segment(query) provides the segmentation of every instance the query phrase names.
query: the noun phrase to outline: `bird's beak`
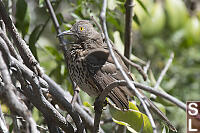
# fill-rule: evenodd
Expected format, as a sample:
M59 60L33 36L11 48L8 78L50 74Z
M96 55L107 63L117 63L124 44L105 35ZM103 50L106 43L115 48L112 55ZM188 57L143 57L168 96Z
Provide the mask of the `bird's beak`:
M65 31L57 35L57 37L65 35L74 35L74 33L70 30L66 30L68 31Z

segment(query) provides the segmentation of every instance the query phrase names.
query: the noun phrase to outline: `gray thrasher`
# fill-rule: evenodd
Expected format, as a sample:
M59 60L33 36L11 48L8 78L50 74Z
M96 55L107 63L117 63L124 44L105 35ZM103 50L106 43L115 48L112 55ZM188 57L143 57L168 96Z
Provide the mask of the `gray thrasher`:
M74 38L74 42L67 45L67 65L72 82L73 81L84 91L89 95L95 97L99 96L101 94L102 90L106 88L106 86L117 80L125 80L120 72L116 67L114 62L109 52L107 45L104 41L100 33L97 32L89 21L85 20L82 20L75 23L70 30L63 32L57 36L68 35L72 35ZM129 91L126 86L118 86L111 91L108 96L116 105L118 107L122 110L129 109L127 96L133 96ZM155 111L169 126L172 130L176 130L164 114L149 100L148 100L153 111ZM128 69L116 51L115 53L117 58L123 69L131 80L132 78Z

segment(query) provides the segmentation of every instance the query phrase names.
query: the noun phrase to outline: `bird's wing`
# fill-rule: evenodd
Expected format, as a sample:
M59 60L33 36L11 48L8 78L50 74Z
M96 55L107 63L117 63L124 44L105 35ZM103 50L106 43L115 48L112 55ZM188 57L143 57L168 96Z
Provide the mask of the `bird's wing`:
M103 92L101 91L107 87L108 85L117 80L123 80L123 77L119 71L116 67L112 58L109 53L109 50L102 48L96 48L98 49L91 50L89 54L85 57L84 62L84 63L86 66L89 73L89 78L93 81L101 92ZM125 86L121 86L114 88L108 95L108 96L117 106L118 107L122 109L128 109L128 103L127 96L128 88ZM119 56L120 64L123 65L124 65L125 70L128 71L123 62L122 62L120 57Z
M101 91L107 86L113 82L117 80L123 80L123 77L119 70L116 67L112 58L109 53L109 50L101 48L97 48L99 49L91 50L91 51L85 58L85 62L88 70L90 74L89 78L93 81L93 84L97 84L96 85ZM128 104L127 95L132 96L128 90L129 89L125 86L121 86L114 88L108 95L108 96L117 106L118 107L122 109L127 108L128 110ZM168 119L152 102L141 92L148 100L150 108L153 111L161 117L174 132L176 130L169 120ZM127 68L124 63L121 59L119 55L116 52L115 54L119 62L123 69L129 77L131 79L132 79Z

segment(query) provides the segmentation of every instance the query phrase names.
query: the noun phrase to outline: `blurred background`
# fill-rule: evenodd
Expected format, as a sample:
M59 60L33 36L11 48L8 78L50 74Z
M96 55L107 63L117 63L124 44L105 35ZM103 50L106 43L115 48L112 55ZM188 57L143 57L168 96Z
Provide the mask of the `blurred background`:
M170 67L161 84L160 90L161 89L184 102L191 100L200 100L200 0L134 0L133 33L133 46L131 58L133 61L143 66L145 62L150 61L150 66L149 77L147 84L154 86L161 72L170 56L170 53L174 52L174 58ZM37 58L41 65L45 70L46 74L51 76L54 80L73 94L72 86L68 76L68 72L65 66L64 58L57 39L55 30L46 8L43 0L11 0L4 0L7 8L18 29L28 44L35 57ZM71 25L78 20L85 19L89 19L92 15L99 23L99 15L101 10L102 2L101 0L51 0L56 13L57 17L61 26L62 30L66 30L70 29ZM107 11L106 17L109 36L119 50L123 53L124 45L125 12L124 1L122 0L108 0ZM153 99L161 106L159 107L165 110L167 116L175 125L180 133L186 132L186 115L184 111L164 100L157 97ZM87 108L93 105L94 99L90 98L86 93L80 92L83 103ZM34 117L38 124L43 121L35 107L33 111ZM132 71L137 81L144 82L138 72L132 67ZM9 112L6 106L2 106L4 112ZM105 127L108 131L109 131L109 127ZM150 97L150 94L146 94Z

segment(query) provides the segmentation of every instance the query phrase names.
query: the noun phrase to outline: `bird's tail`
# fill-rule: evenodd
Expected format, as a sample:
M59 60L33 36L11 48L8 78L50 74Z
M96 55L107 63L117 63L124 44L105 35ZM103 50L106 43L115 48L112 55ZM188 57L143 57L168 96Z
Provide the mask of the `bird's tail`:
M128 111L129 107L129 104L127 96L123 90L121 89L119 88L121 87L116 87L118 88L114 88L108 95L108 96L112 101L113 102L114 102L116 106L122 110L127 109Z

